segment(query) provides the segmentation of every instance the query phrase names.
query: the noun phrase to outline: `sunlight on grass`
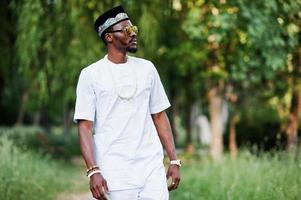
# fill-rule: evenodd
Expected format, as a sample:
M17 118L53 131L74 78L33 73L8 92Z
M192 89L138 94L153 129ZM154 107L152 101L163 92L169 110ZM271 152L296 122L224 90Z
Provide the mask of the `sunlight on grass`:
M170 200L200 200L204 199L221 200L227 199L232 200L244 200L263 199L265 200L300 199L301 193L301 165L300 156L293 157L285 153L271 153L258 156L252 154L247 151L241 151L235 161L231 160L227 154L220 162L214 162L207 156L198 156L200 155L189 156L184 154L180 157L183 161L181 184L177 190L170 192ZM84 166L75 166L65 161L54 160L47 156L28 150L24 151L14 145L12 141L3 136L0 139L0 199L11 200L19 200L54 199L59 194L71 195L85 192L89 192L88 180L84 178Z
M265 155L258 157L245 152L240 154L236 161L231 161L227 156L219 163L214 163L208 160L201 160L197 162L191 159L186 161L182 168L182 178L180 187L175 191L171 192L170 199L173 200L184 200L219 199L251 199L269 199L273 200L278 199L298 199L301 195L300 186L301 188L301 161L289 157L285 154Z
M75 186L70 184L73 179L77 176L78 170L77 168L61 161L55 161L46 156L43 156L30 151L23 151L18 148L9 140L5 137L0 137L0 185L0 199L11 200L28 200L53 199L56 194L61 191L67 190Z

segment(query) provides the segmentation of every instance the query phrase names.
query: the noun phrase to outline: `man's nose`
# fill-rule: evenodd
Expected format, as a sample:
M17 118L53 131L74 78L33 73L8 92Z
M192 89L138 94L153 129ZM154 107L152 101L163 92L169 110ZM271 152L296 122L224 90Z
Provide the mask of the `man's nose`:
M131 30L130 37L134 37L137 36L137 33L133 31L132 32Z

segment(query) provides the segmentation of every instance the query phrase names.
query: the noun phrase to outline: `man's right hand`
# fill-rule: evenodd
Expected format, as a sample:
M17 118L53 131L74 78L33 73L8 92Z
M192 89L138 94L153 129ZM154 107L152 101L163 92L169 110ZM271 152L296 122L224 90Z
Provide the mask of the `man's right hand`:
M90 189L92 193L93 197L99 200L108 200L108 194L109 192L106 180L103 177L100 173L96 173L90 177Z

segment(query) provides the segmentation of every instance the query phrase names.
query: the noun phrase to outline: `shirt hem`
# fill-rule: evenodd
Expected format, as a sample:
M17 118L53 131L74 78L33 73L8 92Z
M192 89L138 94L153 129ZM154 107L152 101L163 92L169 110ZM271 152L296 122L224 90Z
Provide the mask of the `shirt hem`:
M86 114L82 113L76 113L74 116L73 122L76 123L78 123L78 120L88 120L94 122L94 117L92 117Z
M161 112L165 110L171 106L169 102L168 104L162 104L158 106L154 107L156 108L151 109L151 112L149 113L154 114Z

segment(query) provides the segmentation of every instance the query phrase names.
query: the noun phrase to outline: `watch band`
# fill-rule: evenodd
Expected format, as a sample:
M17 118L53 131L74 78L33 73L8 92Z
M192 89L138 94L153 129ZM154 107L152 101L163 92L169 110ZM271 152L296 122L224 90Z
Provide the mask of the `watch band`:
M170 163L170 165L178 165L180 168L182 166L181 161L182 160L171 160Z

